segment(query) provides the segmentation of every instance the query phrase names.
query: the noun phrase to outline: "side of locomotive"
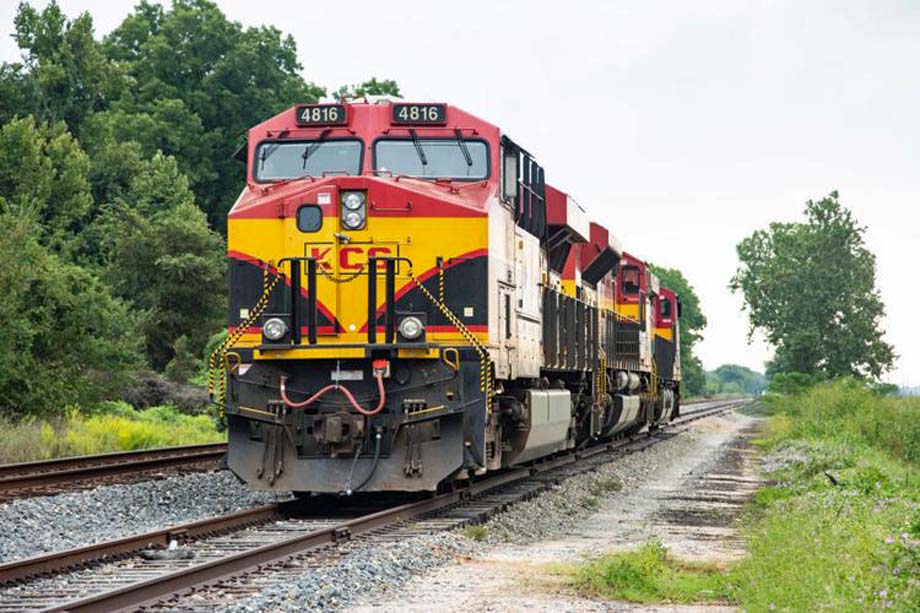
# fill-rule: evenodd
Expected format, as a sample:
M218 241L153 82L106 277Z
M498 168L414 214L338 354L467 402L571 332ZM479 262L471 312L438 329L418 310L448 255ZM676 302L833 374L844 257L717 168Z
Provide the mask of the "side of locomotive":
M544 171L529 153L492 125L446 104L363 103L295 106L251 129L242 156L247 162L247 185L228 217L230 272L229 338L212 360L224 369L213 387L229 428L228 467L254 488L305 492L402 491L434 490L450 481L533 460L600 438L657 426L675 415L679 405L678 301L639 260L625 253L616 239L564 193L545 184Z

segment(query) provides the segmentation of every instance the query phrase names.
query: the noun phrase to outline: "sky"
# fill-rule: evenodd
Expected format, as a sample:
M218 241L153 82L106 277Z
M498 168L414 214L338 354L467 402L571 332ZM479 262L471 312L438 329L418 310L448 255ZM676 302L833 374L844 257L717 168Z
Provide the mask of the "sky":
M801 219L805 201L838 189L843 202L868 229L865 242L877 256L878 284L887 307L886 336L900 357L888 380L901 385L920 385L920 326L910 317L919 314L916 258L920 245L920 79L916 76L920 48L920 3L911 0L837 1L774 0L761 2L660 0L587 2L468 0L462 3L305 2L301 0L218 0L227 16L248 26L272 25L295 37L305 79L331 89L375 76L397 80L405 99L455 104L497 125L542 162L548 182L569 193L637 255L661 265L679 268L696 288L709 324L697 351L707 369L731 362L762 370L772 351L757 338L749 345L747 319L727 285L737 266L736 243L771 222ZM135 2L88 0L58 0L69 16L90 10L100 37L119 24ZM20 55L10 35L17 2L0 3L0 61L16 61Z

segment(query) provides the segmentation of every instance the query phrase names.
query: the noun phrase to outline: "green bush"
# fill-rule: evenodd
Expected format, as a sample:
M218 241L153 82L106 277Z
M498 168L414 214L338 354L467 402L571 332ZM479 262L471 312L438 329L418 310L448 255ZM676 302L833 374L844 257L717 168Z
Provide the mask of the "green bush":
M794 373L776 373L769 379L768 390L773 393L783 395L796 395L807 391L822 380L819 376L792 372Z
M166 366L165 371L165 375L169 380L180 383L186 383L201 371L201 363L190 349L188 337L183 335L173 344L173 357Z
M34 222L20 216L0 213L0 287L4 287L0 315L4 324L0 329L0 397L7 415L19 416L27 414L46 416L61 412L67 404L89 405L112 394L124 384L128 373L140 363L136 318L122 301L115 299L92 273L66 261L38 242ZM0 211L5 200L0 196Z

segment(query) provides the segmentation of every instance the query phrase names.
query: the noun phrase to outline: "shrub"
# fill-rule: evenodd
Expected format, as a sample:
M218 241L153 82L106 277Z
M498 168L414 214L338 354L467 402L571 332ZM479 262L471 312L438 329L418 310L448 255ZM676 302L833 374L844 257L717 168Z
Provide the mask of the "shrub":
M209 398L206 390L197 385L183 384L169 381L158 374L150 371L142 371L134 374L122 393L122 399L131 405L140 409L144 409L160 405L171 405L186 413L201 413L206 411L209 405Z
M179 383L187 383L191 377L195 376L200 370L201 364L190 349L188 337L183 335L177 339L173 345L173 357L167 365L164 373L169 380Z
M485 526L479 525L468 525L463 528L463 535L472 540L479 541L483 541L488 537L489 531Z
M44 416L61 413L67 403L89 405L110 395L124 384L128 372L140 362L136 319L122 302L115 299L93 274L67 262L37 242L34 224L21 217L0 213L0 286L4 287L0 315L4 324L0 329L0 396L9 415L34 414ZM0 196L0 211L4 203Z

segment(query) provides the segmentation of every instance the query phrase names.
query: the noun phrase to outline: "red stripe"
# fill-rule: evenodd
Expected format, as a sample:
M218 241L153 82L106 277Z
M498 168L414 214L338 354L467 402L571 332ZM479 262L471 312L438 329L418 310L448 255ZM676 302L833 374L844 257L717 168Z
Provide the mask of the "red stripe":
M318 326L317 329L318 334L325 335L332 335L337 334L333 326ZM261 326L251 326L246 329L246 333L256 333L261 334L262 329ZM304 336L308 334L308 328L305 326L301 326L301 334ZM228 326L228 333L231 334L239 328Z
M445 333L458 332L458 327L451 325L427 325L425 331L437 333ZM489 326L480 324L478 325L471 325L465 326L470 332L487 332ZM377 326L377 331L379 335L385 333L385 326ZM365 328L360 332L366 332L366 325Z

